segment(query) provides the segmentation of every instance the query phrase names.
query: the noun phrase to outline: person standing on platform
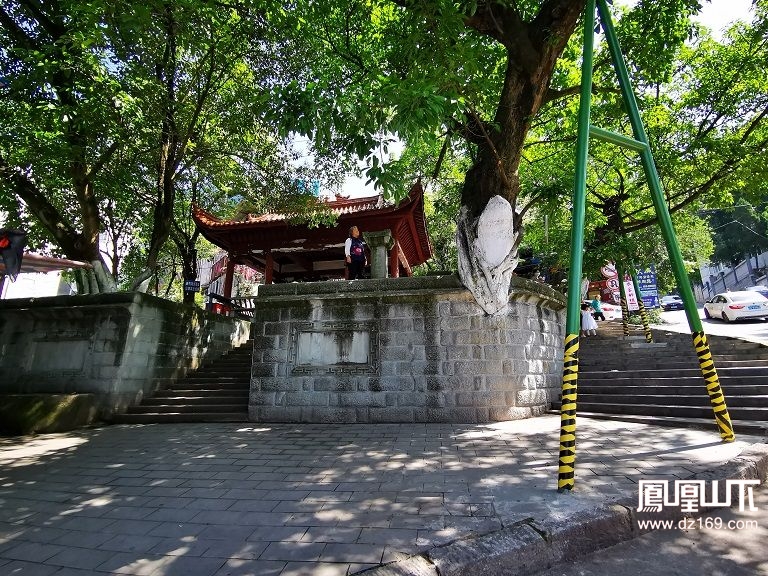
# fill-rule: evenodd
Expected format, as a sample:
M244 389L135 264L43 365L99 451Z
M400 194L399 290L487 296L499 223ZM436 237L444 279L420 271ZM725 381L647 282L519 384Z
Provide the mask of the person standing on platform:
M357 226L352 226L349 230L349 236L345 243L345 257L348 270L348 280L362 279L364 269L367 263L364 241L360 237L360 233Z

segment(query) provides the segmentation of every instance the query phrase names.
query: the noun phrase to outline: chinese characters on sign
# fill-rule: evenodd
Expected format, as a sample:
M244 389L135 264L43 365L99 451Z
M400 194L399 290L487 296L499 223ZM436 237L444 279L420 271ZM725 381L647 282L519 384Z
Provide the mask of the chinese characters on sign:
M659 307L659 301L657 285L655 265L651 264L649 269L636 269L636 275L640 294L645 308L652 308Z
M731 507L733 487L738 488L739 511L758 511L754 504L752 487L760 484L759 480L725 480L725 489L722 498L718 491L718 480L711 481L711 490L706 490L706 480L675 480L670 491L670 480L639 480L639 493L638 512L661 512L664 507L679 507L682 512L698 512L699 508L720 507Z
M624 289L628 308L630 311L639 310L639 306L636 294L635 295L634 285L630 276L626 275L625 276L623 281L624 285Z

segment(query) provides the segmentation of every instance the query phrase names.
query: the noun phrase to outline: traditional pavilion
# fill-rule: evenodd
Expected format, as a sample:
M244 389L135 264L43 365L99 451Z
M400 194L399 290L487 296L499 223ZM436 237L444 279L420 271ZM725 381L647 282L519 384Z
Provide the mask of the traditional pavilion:
M201 234L212 243L226 251L228 256L223 296L230 298L235 264L245 264L263 273L266 284L285 282L339 279L346 277L344 246L350 226L357 226L370 246L373 233L386 232L387 270L390 277L412 274L412 268L427 261L433 254L427 231L421 181L416 181L407 197L397 204L386 204L381 195L352 199L339 197L324 204L337 218L335 227L322 226L311 228L304 224L296 225L290 223L288 215L267 214L240 221L229 221L220 219L198 207L193 207L193 219Z

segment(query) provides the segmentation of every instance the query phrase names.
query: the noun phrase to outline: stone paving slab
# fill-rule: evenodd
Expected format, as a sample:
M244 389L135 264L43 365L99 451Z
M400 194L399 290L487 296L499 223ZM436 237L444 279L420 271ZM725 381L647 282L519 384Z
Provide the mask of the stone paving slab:
M378 574L434 573L434 565L443 561L442 572L450 573L451 554L470 543L489 545L510 540L511 531L519 531L535 550L542 543L536 527L557 525L588 517L609 503L636 498L639 479L682 479L729 462L761 438L741 436L733 443L721 443L717 432L653 426L582 418L578 422L576 491L560 494L556 491L560 417L553 415L527 420L486 425L400 424L363 425L207 424L123 425L32 437L0 438L0 574L116 574L166 576L281 575L346 575L388 564Z

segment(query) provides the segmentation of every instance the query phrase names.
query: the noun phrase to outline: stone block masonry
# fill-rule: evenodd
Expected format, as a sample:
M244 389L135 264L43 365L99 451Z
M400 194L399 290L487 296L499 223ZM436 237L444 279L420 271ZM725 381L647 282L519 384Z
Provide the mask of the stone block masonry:
M260 422L337 422L341 423L408 422L477 423L525 418L543 414L560 390L566 299L545 285L514 277L507 312L499 316L488 316L455 276L443 276L260 286L252 329L255 344L249 407L250 420Z
M17 403L25 396L39 403L40 395L87 396L93 400L93 413L102 419L123 410L160 386L181 377L207 360L216 358L248 340L250 325L247 321L211 314L193 306L183 305L140 293L116 293L110 294L5 300L0 302L0 395L7 397L14 395Z

